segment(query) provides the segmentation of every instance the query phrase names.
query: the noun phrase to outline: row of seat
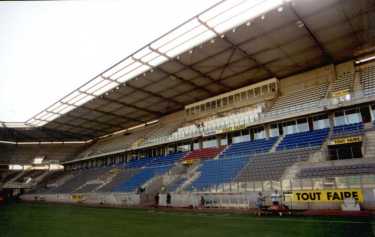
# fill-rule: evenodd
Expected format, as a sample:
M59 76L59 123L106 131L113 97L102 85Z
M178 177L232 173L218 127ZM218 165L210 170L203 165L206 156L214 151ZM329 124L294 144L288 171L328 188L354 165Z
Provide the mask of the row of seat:
M364 94L365 96L372 95L375 93L375 66L369 66L362 69L360 75L360 80Z
M288 167L290 167L297 162L307 161L310 155L320 148L317 147L313 148L305 148L293 150L278 151L274 153L260 154L255 155L251 156L245 168L241 170L241 171L235 180L237 182L248 182L270 180L280 180Z
M196 160L207 159L211 159L215 157L222 152L222 151L225 147L226 146L223 146L219 147L214 147L204 148L196 150L194 150L188 153L184 158L184 160Z
M150 167L142 168L139 173L136 174L129 179L121 183L112 190L115 192L133 192L143 185L152 178L157 175L161 175L168 171L172 166L168 165L166 166Z
M275 113L279 113L281 114L285 113L298 111L302 109L311 107L315 103L319 102L325 95L327 91L328 85L326 82L321 85L303 89L292 93L280 96L275 102L271 109L269 113L271 114Z
M274 153L260 154L254 154L248 157L233 158L227 159L205 160L202 164L198 171L200 174L198 178L186 189L188 190L203 190L206 188L224 183L237 182L248 182L268 180L280 180L286 169L297 162L307 161L310 155L320 148L318 146L313 148L307 148L294 150L280 151Z
M191 190L201 190L207 187L223 183L230 182L234 179L241 169L245 166L248 161L248 158L237 158L233 159L224 159L208 160L204 161L199 169L200 175L191 185L188 189Z
M126 168L137 168L146 167L161 166L170 165L176 162L182 158L187 153L183 152L178 152L176 153L172 153L165 156L161 156L149 158L134 159L129 161L130 162L126 163L121 167Z
M286 135L278 146L277 151L282 150L300 148L321 146L324 142L328 136L329 130L328 128L324 128L326 129L321 129L291 134Z
M334 127L333 130L331 138L335 138L347 136L351 136L360 135L363 133L363 129L364 127L363 123L353 123L355 124L350 124L338 126Z
M224 152L224 147L217 147L205 148L188 152L179 152L163 156L150 158L136 159L132 160L119 168L120 172L112 181L98 191L111 192L130 192L134 191L156 175L162 174L169 170L177 161L184 160L188 160L203 159L202 165L199 170L200 174L199 178L192 183L190 189L201 189L211 185L215 185L235 180L240 181L251 181L275 179L279 179L288 167L299 161L306 161L310 153L320 148L328 135L329 129L322 129L286 135L277 147L276 153L269 153L269 151L279 138L277 137L231 144ZM85 190L91 190L99 185L90 185L82 186L86 182L102 176L114 168L106 167L77 172L73 172L74 178L55 190L55 192L72 192L81 186ZM335 127L333 130L337 132L363 128L363 123ZM176 190L186 179L177 179L170 190ZM222 152L220 159L212 160L212 159Z
M48 193L69 193L73 192L81 186L85 184L86 182L97 179L97 177L98 177L108 172L112 168L108 167L103 167L99 168L95 168L86 170L70 172L65 172L62 176L62 177L68 175L73 176L69 180L60 186L58 187L44 190L43 192ZM96 187L99 186L97 183Z
M354 72L352 71L344 71L339 73L338 74L336 80L333 81L331 85L331 91L334 92L348 89L351 90L353 89L354 85Z
M242 156L247 156L254 153L260 153L269 152L269 151L277 140L279 138L277 137L272 137L274 138L264 139L260 139L251 141L247 141L238 143L235 143L231 145L225 150L220 154L219 158L230 158Z
M352 165L330 166L321 167L309 168L305 168L300 171L296 176L298 178L310 178L329 177L346 176L355 175L359 175L374 174L375 172L375 164L356 164Z

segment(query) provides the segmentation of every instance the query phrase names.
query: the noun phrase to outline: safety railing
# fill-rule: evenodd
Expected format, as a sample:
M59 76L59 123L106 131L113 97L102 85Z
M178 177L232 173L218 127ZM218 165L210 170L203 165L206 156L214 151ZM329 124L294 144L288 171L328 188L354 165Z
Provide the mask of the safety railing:
M305 190L318 190L330 188L331 189L360 188L360 189L367 188L375 188L375 175L357 175L355 176L349 176L327 177L318 178L296 179L274 180L257 181L249 182L236 182L224 183L216 185L211 185L204 188L198 190L193 188L193 192L212 193L232 193L255 192L264 192L276 190L282 191Z
M293 106L288 107L283 109L266 112L260 114L251 121L246 119L237 123L232 123L223 124L216 128L211 131L227 129L244 126L250 126L256 124L263 121L267 121L276 120L285 115L291 117L295 114L307 113L313 110L323 110L328 107L335 107L346 106L363 102L367 100L371 100L375 95L375 88L374 88L363 91L357 91L350 94L349 99L345 100L339 100L336 98L325 98L318 101L311 102L304 104ZM204 132L208 133L212 130L202 131L198 130L194 132L188 132L179 134L174 136L173 135L157 138L159 139L148 140L142 145L156 145L168 142L172 142L185 139L201 136Z

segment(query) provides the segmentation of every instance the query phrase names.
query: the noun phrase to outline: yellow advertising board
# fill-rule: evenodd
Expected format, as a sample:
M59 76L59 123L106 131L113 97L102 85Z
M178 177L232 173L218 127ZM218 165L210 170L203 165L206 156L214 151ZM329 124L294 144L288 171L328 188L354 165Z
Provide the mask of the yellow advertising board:
M76 201L77 202L83 201L82 200L82 195L76 194L72 194L74 195L71 195L72 200Z
M225 128L224 127L223 132L227 132L239 130L245 129L247 127L244 125L240 125L238 126Z
M359 203L363 202L363 194L361 189L333 189L331 190L313 190L293 191L292 194L292 201L295 202L342 202L346 199L354 199Z
M344 89L346 90L341 90L333 92L331 92L331 96L334 97L341 97L346 95L349 94L349 89Z
M186 165L190 165L194 163L194 160L190 159L188 160L184 160L182 163Z
M362 141L362 137L360 136L355 136L357 137L352 137L340 138L334 139L330 141L330 145L337 145L353 143L361 142Z

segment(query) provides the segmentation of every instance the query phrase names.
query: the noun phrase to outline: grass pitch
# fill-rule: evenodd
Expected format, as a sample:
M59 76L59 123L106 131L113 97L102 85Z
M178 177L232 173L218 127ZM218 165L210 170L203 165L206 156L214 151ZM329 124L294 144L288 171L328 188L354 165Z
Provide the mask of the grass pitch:
M232 237L251 236L258 237L265 236L269 237L292 236L300 237L315 236L323 237L328 236L353 236L357 237L366 236L373 236L371 225L372 221L364 219L320 218L274 217L256 217L248 215L230 214L205 214L162 212L151 210L123 209L97 208L50 204L36 204L18 203L0 207L0 237L42 237L46 236L57 237L116 237L121 236L126 237L130 236L141 237L190 237L194 236L215 237L228 236Z

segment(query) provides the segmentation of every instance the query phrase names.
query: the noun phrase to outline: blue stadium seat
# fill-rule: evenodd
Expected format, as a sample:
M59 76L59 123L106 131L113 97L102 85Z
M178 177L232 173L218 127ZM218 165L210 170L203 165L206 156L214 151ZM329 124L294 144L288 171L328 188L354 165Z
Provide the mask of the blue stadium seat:
M137 188L141 186L156 175L161 175L168 171L171 167L171 165L167 165L169 166L151 167L143 168L140 172L132 177L128 180L120 184L112 190L115 192L132 192L136 191Z
M130 161L123 166L123 168L130 169L134 169L138 168L142 169L141 171L132 177L128 180L121 183L112 190L115 192L132 192L134 191L156 175L162 175L171 168L173 164L183 158L186 153L184 152L176 152L178 153L169 154L165 156L154 157L150 158L135 159Z
M233 159L226 159L208 160L204 161L199 169L201 173L199 177L194 181L189 189L191 190L195 189L196 190L200 190L213 185L230 182L237 176L241 169L245 166L249 159L250 158L237 158Z
M170 165L176 162L182 158L187 153L185 152L176 152L178 153L167 154L169 155L149 158L134 159L129 161L128 163L124 164L123 168L135 168L148 167L161 166Z
M324 128L326 129L322 129L316 130L303 132L291 134L286 135L279 145L278 144L277 151L284 150L311 147L320 147L324 142L327 137L329 132L329 128Z
M332 138L342 137L347 136L351 136L360 135L363 133L363 129L364 127L363 123L355 123L353 124L343 125L334 127L333 129Z
M220 158L234 158L239 157L248 156L255 153L265 153L269 151L277 140L278 138L279 137L274 137L272 138L266 139L262 139L237 143L235 143L229 146L220 156Z

